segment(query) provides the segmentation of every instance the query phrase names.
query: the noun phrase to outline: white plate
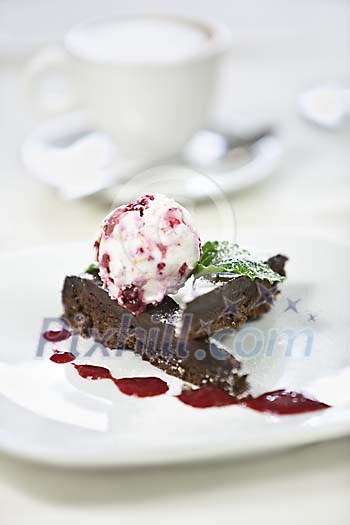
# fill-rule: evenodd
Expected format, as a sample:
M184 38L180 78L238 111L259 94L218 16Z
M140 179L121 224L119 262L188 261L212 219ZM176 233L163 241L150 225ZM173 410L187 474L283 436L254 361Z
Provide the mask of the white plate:
M0 257L0 270L2 277L0 364L0 450L28 459L53 464L75 466L119 466L146 465L206 459L227 455L238 457L332 438L348 433L350 424L349 355L347 341L348 317L349 262L347 248L315 239L292 236L270 238L269 245L260 232L255 238L257 247L286 252L291 257L288 266L289 277L284 286L277 307L262 319L249 325L260 330L266 339L271 328L314 329L314 337L311 356L303 356L305 343L302 336L297 339L291 357L285 357L281 343L272 358L262 355L244 362L249 369L254 393L284 387L307 390L323 401L334 405L331 409L294 416L275 416L254 412L246 408L235 406L205 409L196 409L185 405L170 395L180 390L182 382L166 375L128 352L120 358L103 357L97 354L92 358L79 358L81 362L96 363L109 367L116 376L155 375L166 380L170 386L169 394L147 399L128 397L120 393L107 381L88 381L81 379L71 365L58 365L48 361L51 346L48 342L42 359L35 356L44 317L57 316L61 313L60 292L65 275L80 272L86 265L90 249L84 242L49 247ZM285 310L288 299L301 299L297 306L299 313ZM314 323L308 320L308 313L318 314ZM251 239L240 237L239 242L251 244ZM69 340L59 344L63 348L69 347ZM92 344L84 341L85 350Z

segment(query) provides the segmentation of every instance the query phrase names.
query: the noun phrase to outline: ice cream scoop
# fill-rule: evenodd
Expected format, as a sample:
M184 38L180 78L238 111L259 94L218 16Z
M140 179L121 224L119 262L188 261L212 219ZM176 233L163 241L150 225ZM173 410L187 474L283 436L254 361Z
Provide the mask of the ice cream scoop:
M160 194L147 194L130 204L118 207L104 219L99 236L94 246L101 279L111 298L117 300L119 304L135 314L141 313L148 304L156 304L162 301L165 295L176 293L184 284L200 257L201 245L199 236L190 213L183 207L172 199Z

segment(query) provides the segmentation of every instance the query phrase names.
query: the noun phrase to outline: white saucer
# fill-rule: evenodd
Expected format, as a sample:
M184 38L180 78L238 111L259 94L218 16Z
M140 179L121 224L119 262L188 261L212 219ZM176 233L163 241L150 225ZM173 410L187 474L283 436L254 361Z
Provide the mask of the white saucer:
M22 148L22 160L25 166L32 175L47 184L58 190L63 198L72 199L84 197L100 191L106 187L111 187L103 193L111 202L115 200L115 189L127 182L131 201L140 191L128 182L133 176L155 164L146 160L122 156L108 135L92 128L85 113L70 113L42 124L27 137ZM277 171L281 163L282 147L277 137L271 134L260 139L249 149L249 156L239 155L224 165L199 170L211 179L210 195L214 186L227 193L234 193L259 183ZM196 182L196 176L183 187L180 183L173 195L180 200L191 198L200 200L208 197L208 188ZM184 161L180 157L166 160L161 159L162 164L183 165ZM158 192L169 193L168 181L164 181L164 187L158 186Z
M7 276L10 267L15 280L3 279L3 300L0 306L3 327L0 333L0 450L19 457L51 464L73 466L108 466L123 467L202 460L224 456L239 457L328 439L348 434L350 422L350 362L348 350L348 278L349 257L347 248L315 239L297 236L276 236L255 232L254 239L240 236L239 243L249 246L254 243L258 249L284 252L289 255L288 276L275 309L250 326L261 330L267 339L270 329L312 329L314 333L312 352L307 358L303 352L305 342L302 335L297 338L291 357L285 357L282 345L273 357L261 356L244 360L244 365L250 372L250 379L254 394L283 387L307 391L333 407L329 409L295 416L273 416L237 406L203 409L197 409L183 404L169 394L143 399L123 395L108 381L83 381L71 365L56 365L49 360L53 346L47 342L43 358L36 357L37 344L42 330L43 317L61 315L60 294L64 275L79 272L86 267L91 247L85 243L50 246L21 253L9 254L0 258L0 273ZM120 358L103 357L98 351L93 357L78 358L82 361L107 366L117 376L155 375L167 381L171 395L179 391L182 383L127 352ZM297 313L292 310L285 311L288 298L298 301ZM308 320L309 313L317 314L315 323ZM67 347L68 340L60 343L62 349ZM27 269L23 273L23 260Z

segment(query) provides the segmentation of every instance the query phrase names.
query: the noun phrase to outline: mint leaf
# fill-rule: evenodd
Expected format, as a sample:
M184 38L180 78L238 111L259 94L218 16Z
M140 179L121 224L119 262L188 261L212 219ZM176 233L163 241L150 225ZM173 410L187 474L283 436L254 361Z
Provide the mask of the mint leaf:
M85 273L86 273L90 274L94 276L98 276L99 274L99 268L97 264L96 263L92 263L86 268Z
M201 257L196 266L194 273L194 278L218 274L223 278L228 277L233 274L239 276L246 276L252 280L258 279L267 280L271 283L281 281L285 278L272 270L265 262L254 259L252 255L246 250L240 249L238 245L224 241L209 241L204 244Z

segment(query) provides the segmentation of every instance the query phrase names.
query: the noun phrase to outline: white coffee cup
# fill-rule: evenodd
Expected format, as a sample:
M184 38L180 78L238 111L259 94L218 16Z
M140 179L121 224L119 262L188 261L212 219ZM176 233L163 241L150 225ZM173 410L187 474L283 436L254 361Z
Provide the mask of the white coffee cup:
M177 153L191 136L206 123L214 92L220 60L230 45L230 34L226 28L215 23L199 21L177 16L159 15L133 15L82 23L74 27L67 33L63 45L47 48L34 57L26 69L26 78L31 100L41 112L50 115L77 109L88 110L93 123L96 127L109 133L123 153L144 158L163 157ZM49 76L63 75L67 89L64 95L42 97L43 87Z

